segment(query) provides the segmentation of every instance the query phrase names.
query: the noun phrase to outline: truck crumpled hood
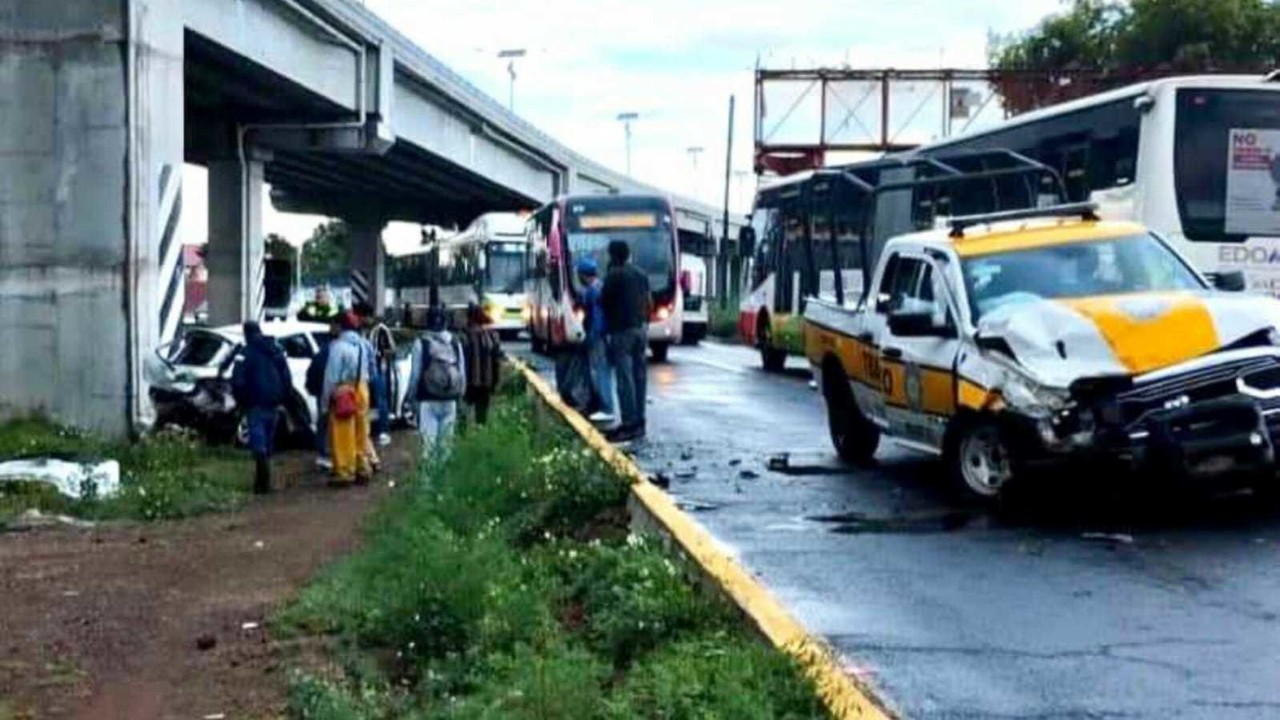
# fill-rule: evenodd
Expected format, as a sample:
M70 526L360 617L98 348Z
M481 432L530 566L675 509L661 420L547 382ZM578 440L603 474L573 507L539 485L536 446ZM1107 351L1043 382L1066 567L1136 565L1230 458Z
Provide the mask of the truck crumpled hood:
M1280 325L1280 301L1255 295L1202 292L1160 292L1054 300L1034 299L1002 306L988 312L978 323L979 337L1004 339L1018 362L1043 384L1065 388L1078 378L1107 375L1139 375L1205 355L1252 334Z

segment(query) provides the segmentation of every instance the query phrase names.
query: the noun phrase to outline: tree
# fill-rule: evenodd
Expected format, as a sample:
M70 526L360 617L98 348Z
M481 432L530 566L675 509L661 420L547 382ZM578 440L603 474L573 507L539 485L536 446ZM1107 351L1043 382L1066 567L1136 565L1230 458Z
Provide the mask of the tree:
M1064 12L1049 16L1036 27L1020 35L998 39L991 48L991 64L996 73L995 87L1007 112L1018 113L1138 81L1175 74L1229 72L1260 74L1272 70L1280 61L1280 6L1264 0L1073 0Z
M274 233L269 233L265 238L265 253L269 258L287 259L291 260L295 253L294 248L281 236Z
M310 285L329 283L344 281L349 272L350 264L349 231L346 224L340 220L332 220L318 226L304 246L302 271L304 283Z

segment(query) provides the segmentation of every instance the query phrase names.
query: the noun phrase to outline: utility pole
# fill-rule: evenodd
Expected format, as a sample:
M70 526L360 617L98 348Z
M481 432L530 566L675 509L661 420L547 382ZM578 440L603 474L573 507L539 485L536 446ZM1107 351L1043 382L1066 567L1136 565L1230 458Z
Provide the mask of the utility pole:
M729 267L736 265L728 256L729 240L729 220L730 186L732 173L733 140L734 130L735 96L731 94L729 101L725 172L724 199L722 222L722 237L720 245L721 267L717 269L725 271L717 273L721 305L722 309L728 307L729 283L729 276L733 275L736 279L736 273L727 272Z
M525 57L527 51L523 48L502 49L498 54L498 58L503 59L508 59L507 69L509 77L509 110L514 112L514 87L517 76L515 68L515 59Z
M638 113L631 111L619 113L616 120L623 122L624 126L626 158L626 171L627 175L631 175L632 170L631 163L631 122L639 118Z

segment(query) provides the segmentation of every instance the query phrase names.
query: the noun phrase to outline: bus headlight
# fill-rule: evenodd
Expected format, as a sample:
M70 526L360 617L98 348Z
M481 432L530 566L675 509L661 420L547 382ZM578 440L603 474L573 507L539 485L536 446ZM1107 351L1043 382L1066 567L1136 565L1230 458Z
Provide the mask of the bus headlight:
M666 321L670 317L671 313L670 307L665 305L661 305L654 311L654 319L660 322Z

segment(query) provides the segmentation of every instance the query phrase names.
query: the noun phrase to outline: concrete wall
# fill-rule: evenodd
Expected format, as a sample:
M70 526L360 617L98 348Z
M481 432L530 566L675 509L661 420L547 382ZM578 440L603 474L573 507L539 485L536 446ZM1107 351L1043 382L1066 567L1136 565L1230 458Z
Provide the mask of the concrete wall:
M160 218L163 174L180 183L182 156L182 27L179 0L96 0L71 3L0 0L0 334L7 339L0 348L0 419L33 413L45 413L61 421L120 435L145 418L141 358L159 339L162 289L159 254L168 218Z

